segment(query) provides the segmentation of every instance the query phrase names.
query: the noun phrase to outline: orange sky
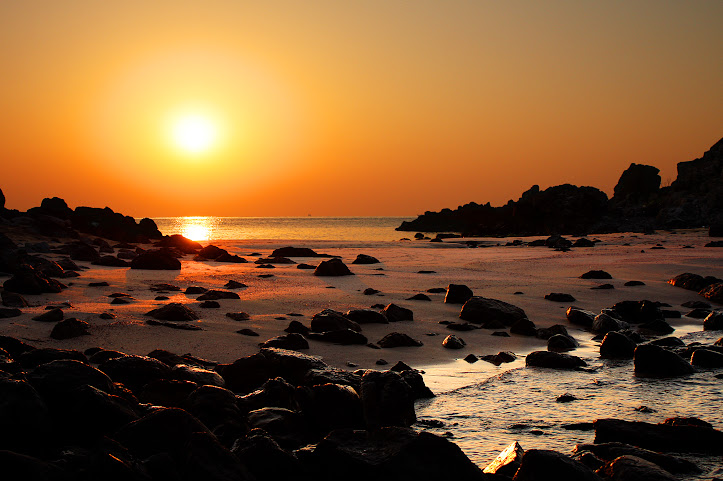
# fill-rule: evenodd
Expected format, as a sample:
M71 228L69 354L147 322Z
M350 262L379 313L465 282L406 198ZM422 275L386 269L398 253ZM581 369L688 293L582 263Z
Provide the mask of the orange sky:
M51 196L63 197L71 205L107 206L133 216L215 215L236 216L412 215L474 201L503 204L536 183L543 188L562 183L597 186L610 194L620 174L632 161L658 166L664 183L675 179L675 163L698 157L723 135L722 1L448 1L293 1L245 2L234 0L180 1L29 0L0 2L1 103L0 130L1 187L9 207L24 210ZM184 115L204 116L216 127L216 140L208 151L192 154L173 144L168 127Z

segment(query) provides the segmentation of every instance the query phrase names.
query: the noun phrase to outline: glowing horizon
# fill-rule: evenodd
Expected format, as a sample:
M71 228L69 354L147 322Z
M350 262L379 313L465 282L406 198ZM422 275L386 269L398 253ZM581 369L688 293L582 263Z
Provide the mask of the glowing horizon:
M610 194L621 173L632 162L658 166L664 184L676 177L676 163L696 159L720 138L721 63L716 61L723 36L718 24L723 15L723 3L711 1L690 3L647 0L622 3L452 1L444 4L424 0L410 4L398 1L357 4L281 1L273 6L212 0L203 4L170 2L102 2L38 0L0 4L0 32L7 75L0 78L0 91L5 103L0 126L0 148L4 169L1 185L9 207L23 210L39 205L44 197L62 196L70 206L105 206L134 217L206 215L227 216L303 216L414 215L473 202L502 205L537 183L542 189L564 183L594 186Z

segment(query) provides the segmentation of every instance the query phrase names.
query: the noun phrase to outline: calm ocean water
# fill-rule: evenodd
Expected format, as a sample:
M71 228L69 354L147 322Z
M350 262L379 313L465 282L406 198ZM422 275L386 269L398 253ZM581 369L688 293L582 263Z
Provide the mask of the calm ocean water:
M162 217L153 219L162 233L166 235L181 234L196 241L261 239L268 240L322 240L345 241L392 241L404 237L408 237L409 233L394 231L403 221L413 219L409 217Z

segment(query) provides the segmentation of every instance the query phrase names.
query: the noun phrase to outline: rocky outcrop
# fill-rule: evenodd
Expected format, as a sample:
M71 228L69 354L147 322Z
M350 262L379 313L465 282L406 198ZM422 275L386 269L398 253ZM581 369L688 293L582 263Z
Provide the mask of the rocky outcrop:
M406 221L396 230L424 232L458 232L467 235L487 236L498 235L547 235L557 233L641 231L658 228L688 228L720 224L723 220L723 202L723 138L698 159L677 164L677 179L668 187L660 187L661 181L657 167L633 163L622 174L615 188L613 197L609 200L606 194L593 187L580 187L568 184L558 185L541 191L536 184L515 201L511 200L504 206L493 207L488 203L483 205L473 202L454 209L444 209L438 212L426 212L412 221Z

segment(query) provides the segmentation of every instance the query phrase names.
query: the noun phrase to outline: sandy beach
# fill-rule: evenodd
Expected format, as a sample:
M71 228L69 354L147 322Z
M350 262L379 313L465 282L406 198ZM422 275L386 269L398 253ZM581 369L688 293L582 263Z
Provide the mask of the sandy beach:
M599 235L597 246L561 252L543 247L505 246L510 239L480 239L486 247L471 249L452 238L443 243L412 241L358 243L322 241L215 241L209 242L251 261L243 264L192 261L190 255L183 258L181 271L154 271L94 266L82 261L81 277L69 279L63 293L26 296L31 305L21 316L0 322L0 333L43 347L83 350L95 346L144 356L154 349L165 349L179 354L188 353L224 364L258 351L258 343L282 334L293 319L308 326L312 315L328 308L342 311L392 303L413 310L415 320L386 324L364 324L362 333L374 344L391 331L401 332L423 342L424 346L375 349L362 345L345 346L312 340L306 353L319 356L335 367L379 368L375 362L381 358L392 364L400 360L430 372L426 382L435 390L454 388L454 370L479 371L481 376L504 369L482 361L470 366L458 360L471 353L481 356L507 350L521 355L546 347L546 341L522 336L500 337L485 329L452 333L439 321L457 321L461 305L444 304L444 293L426 293L431 288L444 288L451 283L468 285L475 295L498 299L521 307L538 328L562 323L582 345L576 354L597 354L597 344L591 341L593 335L567 323L564 310L570 305L597 312L622 300L649 300L665 302L684 315L679 319L668 319L678 334L702 329L702 320L684 317L689 310L680 306L683 302L703 299L696 293L671 286L666 280L683 272L723 277L723 249L702 246L709 240L706 230L671 232ZM356 275L340 277L315 277L312 271L281 264L272 269L260 269L253 261L283 246L310 247L317 252L340 256ZM73 307L63 309L66 317L75 317L90 323L90 335L59 341L48 337L54 325L31 320L49 305L56 305L68 301ZM191 331L148 325L146 312L169 302L182 302L201 317L195 324L203 330ZM220 300L220 309L201 309L195 295L183 294L189 285L221 290L228 280L240 281L249 287L234 290L241 299ZM154 301L158 293L148 289L159 282L179 286L182 291L164 293L170 300ZM579 279L580 274L592 269L603 269L614 277L608 281ZM466 347L459 350L445 349L441 341L450 333L466 340ZM573 303L551 302L543 297L552 292L568 293L577 300ZM127 293L134 299L127 305L111 305L110 293ZM376 257L380 264L356 265L350 264L361 253ZM226 312L247 312L251 319L237 322L225 316ZM406 300L418 292L427 294L432 301ZM259 333L258 337L245 336L235 332L245 327ZM318 265L319 258L294 258L296 262ZM602 290L590 289L604 282L614 284L614 289ZM640 280L646 285L625 288L625 281ZM363 295L364 288L379 289L379 295ZM98 315L106 311L117 318L103 321ZM108 287L89 287L89 283L107 281ZM518 238L526 242L535 238Z

